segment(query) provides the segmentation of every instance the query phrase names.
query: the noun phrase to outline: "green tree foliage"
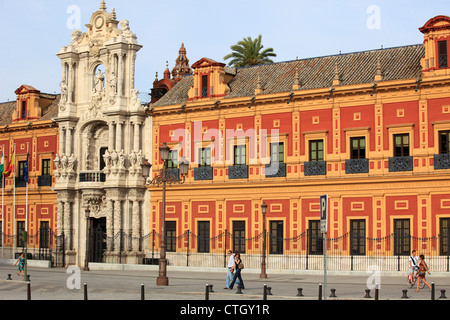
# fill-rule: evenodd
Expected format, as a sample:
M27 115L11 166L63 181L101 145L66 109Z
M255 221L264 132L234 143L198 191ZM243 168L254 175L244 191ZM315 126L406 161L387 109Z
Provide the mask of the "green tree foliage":
M232 53L229 54L224 57L224 61L225 60L231 59L228 64L229 66L236 67L240 67L272 63L274 62L269 57L276 57L276 55L273 48L268 48L263 50L264 46L262 44L262 36L260 35L254 40L250 37L245 38L236 44L231 46Z

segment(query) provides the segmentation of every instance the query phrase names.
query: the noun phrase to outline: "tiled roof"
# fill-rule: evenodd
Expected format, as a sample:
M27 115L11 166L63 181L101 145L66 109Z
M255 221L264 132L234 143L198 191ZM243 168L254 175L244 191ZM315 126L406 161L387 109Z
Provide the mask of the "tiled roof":
M340 85L349 85L369 83L373 83L379 62L384 81L389 80L412 79L420 77L422 68L419 62L424 55L424 46L420 44L407 46L320 57L234 69L237 73L229 83L230 93L220 100L239 97L253 96L259 75L262 90L262 94L285 92L291 92L294 82L297 69L300 85L300 90L331 87L337 70L341 81ZM189 88L193 85L193 76L186 76L182 80L154 105L156 107L181 104L187 101Z
M41 98L43 98L53 101L49 104L45 104L41 105L42 111L42 116L39 120L49 120L57 116L58 112L58 107L60 99L60 95L40 93ZM12 115L16 109L17 103L15 100L7 102L0 103L0 126L10 125L12 121Z

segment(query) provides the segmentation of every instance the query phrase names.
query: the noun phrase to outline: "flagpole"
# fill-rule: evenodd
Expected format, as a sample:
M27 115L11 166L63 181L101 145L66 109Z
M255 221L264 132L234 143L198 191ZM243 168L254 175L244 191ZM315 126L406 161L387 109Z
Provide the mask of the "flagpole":
M26 216L25 227L25 231L28 232L28 184L29 166L29 142L27 142L27 164L26 162L27 167L26 179Z
M12 227L13 235L18 236L16 232L15 219L15 166L15 160L16 145L14 142L14 150L13 157L14 159L11 159L14 161L13 166L13 218L13 225ZM16 257L14 257L16 246L16 241L13 237L13 259Z
M5 238L4 234L5 226L6 221L4 211L4 194L5 182L5 178L3 173L5 169L4 166L4 150L5 146L3 143L2 148L2 158L3 166L1 174L2 182L2 258L4 258L4 251L5 241L4 243Z

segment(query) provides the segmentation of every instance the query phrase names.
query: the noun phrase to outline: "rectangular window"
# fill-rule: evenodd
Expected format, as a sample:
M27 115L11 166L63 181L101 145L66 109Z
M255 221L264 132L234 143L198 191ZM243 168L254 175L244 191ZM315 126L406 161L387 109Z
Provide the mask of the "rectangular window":
M208 97L208 77L209 76L205 75L203 76L202 77L202 98L207 97Z
M43 159L42 162L42 174L40 175L46 176L51 175L50 162L51 162L50 159Z
M366 249L365 251L366 245L366 236L365 232L366 226L366 221L364 220L351 220L350 223L350 228L351 254L354 255L365 255Z
M178 150L171 150L169 154L168 165L168 169L176 169L178 166Z
M233 249L232 249L234 252L245 253L245 222L243 221L233 221L233 237L232 235L233 242L232 240L233 245Z
M309 220L308 239L308 244L309 254L314 255L322 255L323 253L323 235L320 229L320 220L311 220L310 222Z
M351 159L364 159L366 156L366 154L365 137L356 137L350 139L351 147Z
M22 232L25 231L25 222L23 221L18 221L16 227L17 225L16 234L16 239L17 239L16 243L17 247L25 247L25 243L23 240Z
M176 252L176 238L177 240L176 231L176 221L167 221L165 222L166 228L166 251L169 252Z
M210 249L210 222L208 221L199 221L198 224L198 244L197 242L198 248L198 252L205 253L209 253Z
M198 155L199 167L210 167L211 165L211 148L201 148L203 149L198 149Z
M50 240L50 231L49 222L47 221L42 221L40 222L39 237L39 247L42 248L49 248Z
M446 256L450 255L450 218L441 218L440 221L440 255L444 255Z
M26 119L27 117L27 103L26 101L22 101L21 110L21 119Z
M244 145L237 145L239 146L234 146L234 165L245 165L246 163L246 146Z
M394 219L394 255L409 255L411 251L410 244L410 219Z
M274 254L283 254L283 221L271 221L270 223L269 236L269 253Z
M310 152L310 161L323 161L324 159L323 140L313 140L309 142Z
M409 142L409 134L397 134L395 135L394 136L394 157L398 157L409 156L410 154L410 150L409 152L410 147Z
M24 177L24 173L26 161L19 161L18 164L18 176L19 178L23 178Z
M450 138L450 131L440 131L439 134L439 144L440 148L439 153L442 154L446 154L450 153L450 144L449 146Z
M270 149L271 155L270 153L271 159L271 163L284 163L284 143L280 142L278 143L271 143L270 145Z
M438 59L439 68L447 68L448 66L448 58L447 45L447 41L439 41L438 44Z

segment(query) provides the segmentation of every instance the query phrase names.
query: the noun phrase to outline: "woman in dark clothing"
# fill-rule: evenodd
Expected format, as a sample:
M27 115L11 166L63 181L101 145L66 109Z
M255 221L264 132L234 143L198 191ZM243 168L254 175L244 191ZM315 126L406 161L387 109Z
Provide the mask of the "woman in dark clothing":
M232 283L231 283L229 288L227 289L232 289L237 279L239 279L240 283L241 283L242 289L245 289L243 280L242 279L241 274L241 270L239 267L242 261L240 257L240 254L237 252L235 255L235 269L236 271L233 278Z

